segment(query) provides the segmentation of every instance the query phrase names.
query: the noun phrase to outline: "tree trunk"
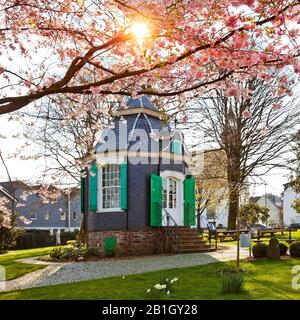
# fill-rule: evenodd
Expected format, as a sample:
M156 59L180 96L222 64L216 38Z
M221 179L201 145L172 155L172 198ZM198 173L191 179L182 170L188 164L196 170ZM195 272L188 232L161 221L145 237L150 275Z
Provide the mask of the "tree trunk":
M231 187L229 191L229 202L228 209L229 207L228 222L228 230L236 230L236 225L237 217L239 206L239 192L238 188L234 186L235 187Z
M198 233L202 233L201 222L201 217L202 211L198 209L197 212L197 229Z

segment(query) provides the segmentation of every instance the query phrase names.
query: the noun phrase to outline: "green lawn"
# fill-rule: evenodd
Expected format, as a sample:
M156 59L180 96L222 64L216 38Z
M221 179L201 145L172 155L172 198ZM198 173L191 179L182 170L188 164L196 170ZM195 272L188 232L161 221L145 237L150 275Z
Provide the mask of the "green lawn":
M285 259L280 261L262 260L258 260L254 262L243 262L242 267L245 271L245 276L247 280L243 294L220 294L221 283L218 270L233 263L234 262L222 263L218 263L189 268L175 269L128 276L124 278L120 277L109 278L55 286L31 289L0 294L0 299L112 299L146 299L146 290L151 287L163 277L179 277L177 289L174 293L170 294L169 299L291 299L300 300L300 290L294 290L291 286L292 275L291 270L294 265L300 265L300 259Z
M46 247L42 248L23 250L10 251L6 254L0 255L0 266L4 266L6 271L6 279L11 280L19 277L25 274L41 269L45 267L45 265L33 265L16 262L16 260L24 258L28 258L32 257L45 255L49 253L54 247Z

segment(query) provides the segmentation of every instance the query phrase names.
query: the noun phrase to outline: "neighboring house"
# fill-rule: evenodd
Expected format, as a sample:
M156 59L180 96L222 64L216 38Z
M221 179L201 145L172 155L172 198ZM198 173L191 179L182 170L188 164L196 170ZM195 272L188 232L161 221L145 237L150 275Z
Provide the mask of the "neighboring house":
M12 193L11 193L5 188L0 184L0 198L3 197L5 197L8 201L8 203L13 203L17 202L17 200Z
M296 212L296 210L292 207L293 203L297 196L297 195L293 188L287 183L288 184L284 184L284 190L282 194L283 202L283 220L284 226L289 226L293 223L300 223L300 214Z
M31 222L27 224L18 219L17 222L17 226L26 229L34 229L49 230L52 234L59 230L62 231L70 231L79 230L81 221L80 204L80 196L78 188L72 188L69 194L62 192L62 195L56 200L49 202L43 200L37 193L41 186L30 186L21 181L13 181L12 183L8 182L4 182L0 183L0 191L4 197L5 193L13 194L17 201L14 204L16 212ZM51 186L52 190L57 191L57 187Z
M225 200L224 203L219 205L216 209L215 212L210 212L209 210L205 209L201 216L201 227L206 228L208 224L208 222L215 222L216 227L222 229L226 229L228 225L228 208L227 203Z
M190 156L184 142L182 133L178 130L172 131L169 126L162 121L163 115L153 105L146 95L138 99L129 98L125 108L118 108L115 113L115 117L110 125L104 132L102 138L103 142L96 145L96 160L87 171L87 176L82 178L83 211L85 215L85 224L88 242L98 246L103 249L106 244L106 239L117 242L121 253L130 254L152 254L160 250L164 232L169 217L169 222L172 226L176 225L180 228L185 227L184 231L195 233L196 241L199 239L196 234L196 230L188 228L195 224L195 180L189 173L186 158Z
M250 198L255 201L260 205L269 208L269 217L267 221L266 220L266 224L272 227L278 227L282 225L282 199L278 196L270 194L263 194L265 195Z

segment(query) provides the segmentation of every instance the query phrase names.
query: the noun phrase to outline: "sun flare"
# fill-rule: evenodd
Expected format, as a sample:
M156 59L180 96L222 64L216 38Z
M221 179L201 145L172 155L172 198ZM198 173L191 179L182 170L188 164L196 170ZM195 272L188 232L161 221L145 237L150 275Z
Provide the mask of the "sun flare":
M149 33L148 25L145 23L134 23L131 27L131 31L134 36L138 39L142 39L146 37Z

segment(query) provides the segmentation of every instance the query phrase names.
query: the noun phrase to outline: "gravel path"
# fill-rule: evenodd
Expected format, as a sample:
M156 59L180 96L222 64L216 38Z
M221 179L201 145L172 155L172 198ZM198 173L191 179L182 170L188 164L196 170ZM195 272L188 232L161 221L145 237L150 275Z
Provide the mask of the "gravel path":
M46 268L27 274L17 279L0 283L0 291L10 291L36 287L48 286L57 284L77 282L82 281L116 276L120 276L169 269L188 267L224 261L234 260L236 257L236 246L228 246L228 249L209 253L199 253L163 256L155 256L131 259L109 260L89 262L65 263L48 263L37 260L37 258L24 259L18 260L23 263L38 264L48 264ZM241 249L241 258L248 258L248 249Z

